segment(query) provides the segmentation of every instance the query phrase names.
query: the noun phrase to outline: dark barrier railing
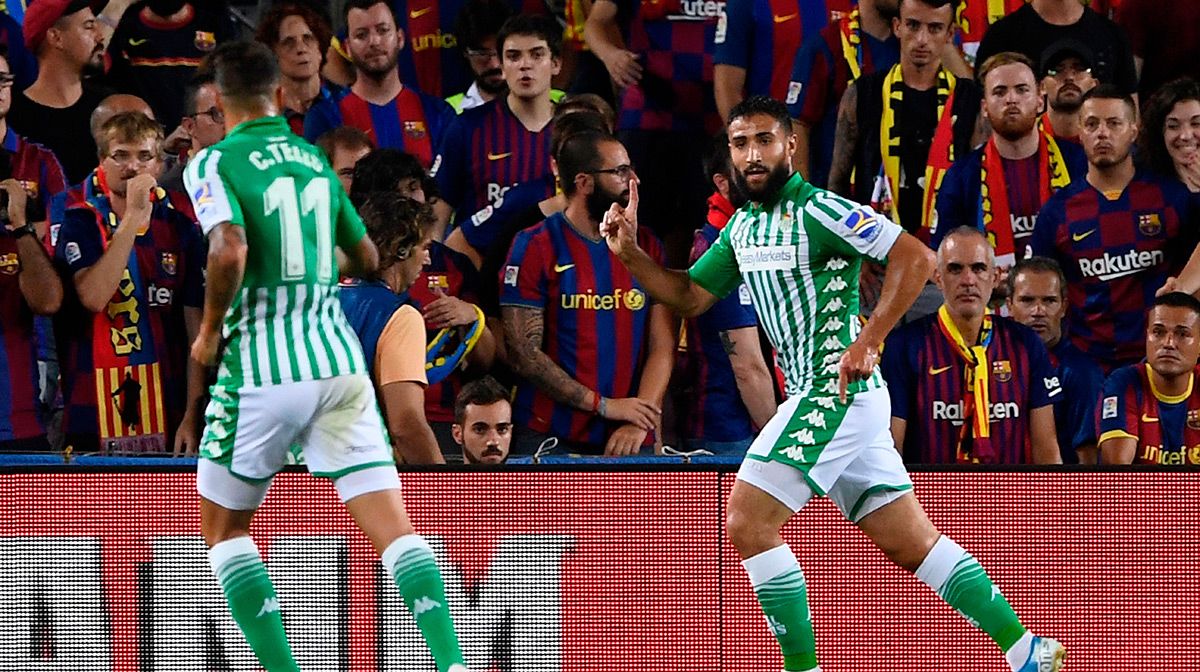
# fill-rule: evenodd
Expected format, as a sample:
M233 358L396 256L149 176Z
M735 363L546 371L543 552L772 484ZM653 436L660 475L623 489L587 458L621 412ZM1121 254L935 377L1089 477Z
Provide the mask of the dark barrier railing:
M781 662L722 524L735 465L589 465L528 465L489 470L406 471L402 476L410 513L437 552L469 662L475 670L583 671L778 670ZM194 476L182 465L175 467L0 467L0 670L256 670L212 577L199 535ZM1200 473L1136 470L1025 469L914 472L916 490L936 524L979 557L1031 629L1062 638L1070 650L1069 672L1147 669L1178 671L1200 669L1200 493ZM430 670L418 633L370 548L348 519L328 482L290 471L279 476L252 529L278 588L289 633L305 670ZM784 531L807 574L822 663L827 672L854 670L959 670L1003 672L1007 668L995 647L912 577L892 566L825 500L812 503Z

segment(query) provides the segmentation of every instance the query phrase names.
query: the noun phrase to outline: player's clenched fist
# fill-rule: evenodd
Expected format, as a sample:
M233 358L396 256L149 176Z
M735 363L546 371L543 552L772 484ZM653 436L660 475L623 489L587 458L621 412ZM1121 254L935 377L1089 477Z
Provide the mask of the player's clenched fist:
M147 173L134 176L126 182L126 189L127 201L130 207L144 207L149 210L150 202L150 194L157 186L157 181L154 175Z

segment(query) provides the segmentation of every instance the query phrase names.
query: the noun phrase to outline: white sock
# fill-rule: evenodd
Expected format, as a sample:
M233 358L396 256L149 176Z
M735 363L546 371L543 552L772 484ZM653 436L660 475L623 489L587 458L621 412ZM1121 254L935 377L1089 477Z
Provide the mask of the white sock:
M1024 665L1028 659L1031 651L1034 636L1031 632L1027 631L1022 636L1005 654L1007 660L1011 668L1014 672Z

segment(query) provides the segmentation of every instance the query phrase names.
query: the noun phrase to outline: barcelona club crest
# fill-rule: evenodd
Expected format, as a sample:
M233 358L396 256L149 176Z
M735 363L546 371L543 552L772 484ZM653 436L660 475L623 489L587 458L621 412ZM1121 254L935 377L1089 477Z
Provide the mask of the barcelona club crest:
M1192 409L1187 412L1186 423L1189 429L1200 430L1200 409Z
M168 275L175 276L177 272L177 258L176 254L169 252L163 252L160 256L160 261L163 272Z
M196 31L194 38L194 45L198 50L206 52L212 51L216 45L216 40L214 32L202 31Z
M414 120L412 121L404 121L403 124L404 133L411 138L416 139L421 139L425 137L426 133L426 129L424 121Z
M1158 213L1145 213L1138 216L1138 227L1140 232L1146 236L1156 236L1162 231L1162 225L1160 217Z
M1012 379L1012 372L1011 365L1009 360L997 360L992 363L992 373L993 377L997 382L1006 383Z

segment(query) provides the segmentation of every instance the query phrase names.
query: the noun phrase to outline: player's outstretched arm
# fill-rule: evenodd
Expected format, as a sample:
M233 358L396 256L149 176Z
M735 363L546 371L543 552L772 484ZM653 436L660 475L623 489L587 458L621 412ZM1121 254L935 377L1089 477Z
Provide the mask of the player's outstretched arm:
M193 343L191 354L196 361L205 366L216 365L220 341L221 328L225 317L235 299L243 280L248 250L244 228L224 221L209 232L204 309L199 331Z
M638 180L630 181L630 192L629 205L624 208L614 203L601 221L600 232L605 238L610 249L656 302L663 304L684 317L692 317L706 311L714 305L718 298L692 281L688 273L684 271L665 269L647 255L637 243Z
M841 358L839 375L840 397L844 403L848 384L869 378L879 360L879 349L886 337L912 305L933 273L936 261L933 252L916 238L908 233L901 233L887 255L887 269L878 304L862 331Z

